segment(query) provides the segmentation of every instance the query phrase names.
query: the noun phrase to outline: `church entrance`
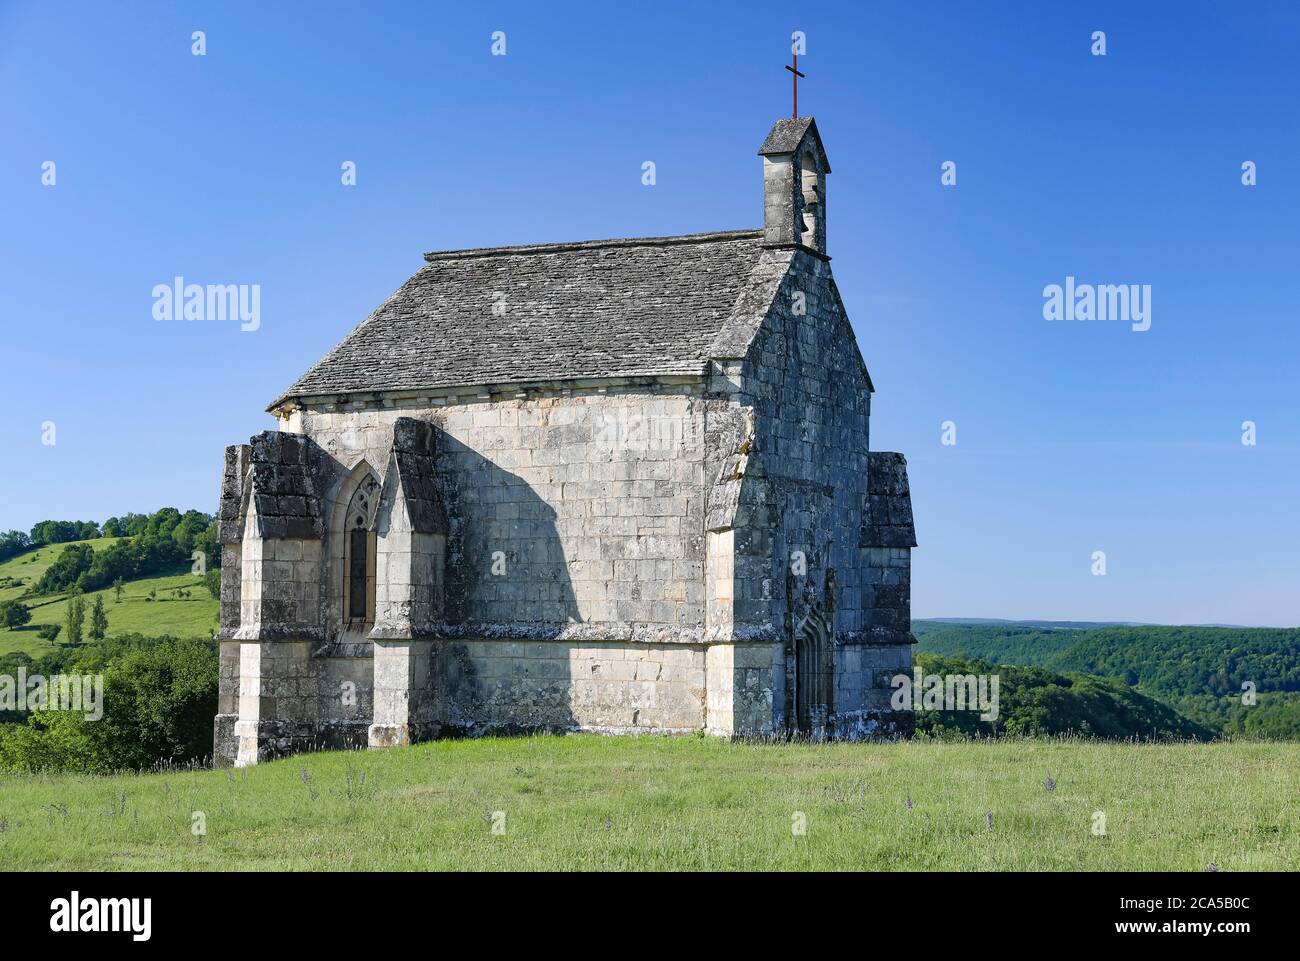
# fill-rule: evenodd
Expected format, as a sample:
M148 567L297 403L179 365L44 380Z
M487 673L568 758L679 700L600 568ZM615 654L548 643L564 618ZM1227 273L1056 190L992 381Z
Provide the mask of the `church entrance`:
M816 740L829 736L829 718L833 696L833 657L831 633L825 616L818 606L814 606L799 626L795 638L794 665L796 734Z

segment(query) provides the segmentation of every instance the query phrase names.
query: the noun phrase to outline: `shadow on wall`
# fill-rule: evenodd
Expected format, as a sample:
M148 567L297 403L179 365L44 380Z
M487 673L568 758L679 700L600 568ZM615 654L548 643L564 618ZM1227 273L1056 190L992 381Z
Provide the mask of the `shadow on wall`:
M448 631L462 639L448 641L443 651L448 731L469 734L576 730L580 725L573 700L586 689L573 673L571 650L576 644L554 640L582 621L553 508L524 480L442 431L437 436L438 474L449 526L445 572L445 619Z
M438 432L438 470L449 527L446 570L446 622L453 627L464 627L467 636L543 639L559 637L570 625L582 622L553 508L522 478L506 470L444 432Z

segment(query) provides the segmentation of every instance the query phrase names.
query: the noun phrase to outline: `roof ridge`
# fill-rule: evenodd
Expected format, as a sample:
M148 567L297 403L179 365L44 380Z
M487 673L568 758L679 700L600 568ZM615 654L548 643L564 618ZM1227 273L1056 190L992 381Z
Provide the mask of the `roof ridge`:
M428 262L506 255L540 254L589 249L650 246L667 246L683 244L718 242L761 238L764 232L759 228L727 231L719 231L659 237L618 238L557 243L544 243L425 252L424 259Z

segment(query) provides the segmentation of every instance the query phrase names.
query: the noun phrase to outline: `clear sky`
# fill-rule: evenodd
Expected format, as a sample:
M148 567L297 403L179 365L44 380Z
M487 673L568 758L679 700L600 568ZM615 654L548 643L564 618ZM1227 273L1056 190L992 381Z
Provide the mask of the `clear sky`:
M828 187L829 253L875 386L872 446L908 455L919 539L913 582L915 615L1294 625L1300 622L1300 426L1297 410L1300 308L1300 3L753 3L500 4L402 3L0 3L0 315L3 319L0 530L173 506L215 511L222 447L275 425L263 407L418 268L427 249L747 228L762 221L759 144L772 122L790 111L790 33L805 32L800 112L815 115L833 168ZM178 275L197 283L260 284L262 323L154 321L152 289ZM1151 285L1151 326L1043 319L1044 286L1077 283ZM357 186L341 185L342 162L356 162ZM506 56L491 55L493 31L505 31ZM941 185L943 162L956 163L957 185ZM193 31L206 32L206 56L192 55ZM1241 444L1244 420L1256 422L1257 444ZM1257 186L1242 185L1243 162L1256 163ZM1091 54L1096 30L1106 32L1106 56ZM641 184L645 160L656 163L656 185ZM55 186L42 185L43 162L55 161ZM1106 576L1093 575L1093 552L1105 551ZM956 424L956 445L942 444L943 422Z

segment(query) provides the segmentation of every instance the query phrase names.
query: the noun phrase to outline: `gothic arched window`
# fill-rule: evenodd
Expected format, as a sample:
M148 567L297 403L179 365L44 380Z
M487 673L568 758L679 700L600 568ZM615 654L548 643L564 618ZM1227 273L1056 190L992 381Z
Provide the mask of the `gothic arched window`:
M375 543L374 523L380 489L379 481L371 474L360 483L349 502L345 524L345 621L369 623L374 621Z

